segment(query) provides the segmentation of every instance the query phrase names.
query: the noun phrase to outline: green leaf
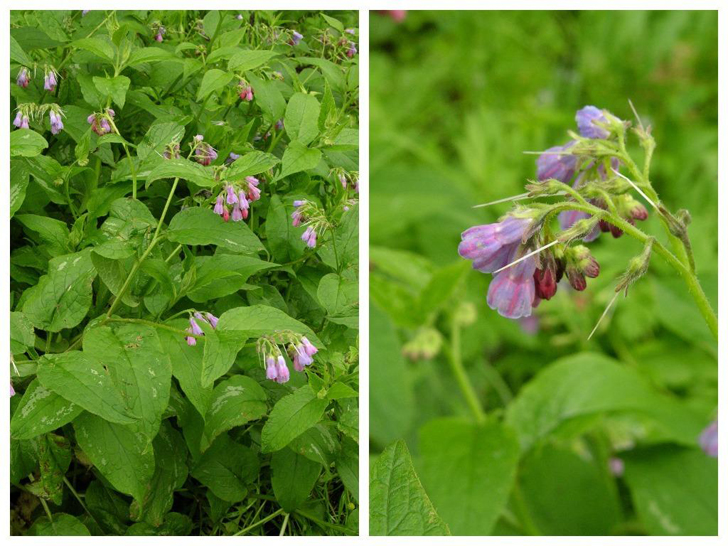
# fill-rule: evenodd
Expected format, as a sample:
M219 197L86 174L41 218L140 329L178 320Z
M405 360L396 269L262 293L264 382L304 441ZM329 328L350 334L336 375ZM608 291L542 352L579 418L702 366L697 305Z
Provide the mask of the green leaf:
M48 143L45 138L38 133L30 129L18 129L10 132L10 153L11 157L21 156L26 157L34 157L40 154L44 149L48 147Z
M338 91L344 91L346 84L344 73L340 66L328 60L315 57L300 57L296 59L301 64L317 66L323 74L325 78L332 88Z
M197 95L197 100L200 101L204 99L210 94L219 90L226 86L235 76L231 73L217 69L210 69L203 76Z
M317 296L320 303L325 308L329 315L336 316L351 310L358 302L358 284L355 282L340 276L334 273L331 273L324 276L319 283Z
M253 151L243 155L233 163L226 172L226 178L231 181L241 180L248 176L251 176L266 172L278 164L281 161L273 155L259 151Z
M320 464L311 461L305 457L297 454L289 449L283 449L274 453L271 458L271 482L276 499L282 508L289 513L303 506L310 494L320 474L322 468Z
M375 536L449 536L450 532L447 525L438 514L427 495L413 467L410 455L405 443L400 440L386 448L379 457L372 470L370 482L370 535Z
M125 522L129 520L129 504L119 494L104 486L101 481L95 480L90 483L86 489L84 499L87 509L105 532L116 536L124 534L127 528Z
M317 149L311 149L299 141L292 141L284 152L282 160L282 168L276 179L281 179L296 173L312 169L316 167L321 159L321 151Z
M338 117L338 112L331 88L327 80L325 84L324 94L321 105L318 121L318 127L321 132L325 132L328 127L334 124Z
M257 259L253 257L228 254L217 254L213 256L201 256L196 259L197 273L197 279L195 285L187 295L192 301L202 303L228 295L238 291L253 274L278 266L278 264Z
M12 218L17 211L22 205L25 199L29 181L29 172L27 166L20 160L11 160L10 165L10 217Z
M138 502L143 502L146 492L155 470L154 452L146 437L137 433L132 427L111 423L95 415L88 413L82 413L73 422L76 438L79 446L108 482L120 492L130 495Z
M47 516L42 516L36 519L27 534L30 536L91 536L91 534L86 526L75 517L64 513L53 513L53 521L50 521Z
M253 86L255 95L255 102L262 111L264 115L264 119L271 124L276 122L283 117L286 106L285 100L278 86L280 82L276 81L267 81L257 77L248 72L247 76L249 83Z
M298 92L294 94L289 100L286 110L284 125L286 131L291 141L299 141L302 145L307 145L317 137L318 133L318 119L320 111L320 106L318 100L312 95Z
M205 16L203 20L203 29L209 40L213 40L216 36L221 20L220 12L216 10L210 10Z
M84 338L84 353L103 363L108 370L109 375L134 415L138 415L141 419L131 426L151 442L158 432L163 412L167 407L170 395L171 367L169 357L163 350L155 329L137 324L126 324L114 330L107 327L94 328L87 331Z
M126 100L126 94L130 85L130 79L125 76L118 76L111 78L103 78L94 76L93 79L94 83L101 94L111 97L116 104L121 108L123 108Z
M10 312L10 349L12 354L17 354L25 352L28 347L34 347L35 343L35 338L34 329L32 324L22 312Z
M230 58L228 65L228 70L232 71L243 72L249 71L259 67L265 64L271 59L280 54L276 52L268 50L241 50Z
M135 49L131 54L126 64L128 66L134 66L145 63L168 61L175 61L182 62L182 60L171 52L165 49L158 47L145 47L143 48Z
M334 237L336 241L336 251L334 251L333 245L327 241L324 245L319 248L318 253L324 262L332 268L337 269L348 267L357 267L359 260L359 209L357 204L343 214L340 225L334 230Z
M204 346L201 381L202 387L209 387L220 377L229 371L233 364L236 358L238 353L242 348L247 340L247 336L235 331L226 331L218 329L212 329L209 325L201 324L200 325L205 333Z
M153 445L156 466L155 471L143 502L133 501L131 508L131 517L137 521L142 520L156 527L162 525L166 515L172 507L175 490L183 486L187 478L188 471L186 463L187 450L182 435L172 427L169 421L164 421L159 433L154 440Z
M605 412L627 412L644 416L650 420L658 433L672 440L693 446L703 426L702 420L680 402L655 391L633 368L628 368L609 358L598 354L584 353L561 359L542 370L518 395L508 408L505 421L516 430L522 449L526 451L539 441L557 430L560 425L576 417Z
M267 214L266 221L264 225L268 249L269 249L274 259L282 263L295 260L302 256L305 247L305 243L301 239L300 229L294 228L291 223L291 219L290 215L294 209L291 204L287 209L278 195L274 194L271 198Z
M91 37L93 38L83 38L72 43L73 47L86 50L109 62L113 62L115 57L115 47L109 42L100 38Z
M329 16L322 12L321 15L328 24L330 26L342 34L344 33L344 27L342 23L338 19Z
M10 60L21 65L29 68L33 66L33 62L31 58L27 55L23 49L14 37L10 35Z
M330 467L334 462L336 457L340 451L341 447L336 429L333 422L325 419L307 430L291 441L287 447L296 453L305 457L314 462L320 463L325 467Z
M72 421L82 412L83 408L68 401L42 385L38 379L34 379L28 386L18 407L12 417L10 427L11 436L16 439L21 440L31 439L37 436L54 430Z
M258 337L275 333L282 330L288 330L304 335L319 349L324 348L323 344L310 328L304 324L294 319L279 309L263 305L254 305L246 307L239 307L227 311L220 316L217 328L218 331L236 331L245 333L250 337Z
M267 413L267 395L260 385L249 377L238 375L220 383L215 387L210 406L205 416L205 436L211 442L221 434L233 428L261 418Z
M514 482L519 455L518 444L514 434L495 422L480 425L460 418L444 418L428 422L420 431L420 451L422 458L421 478L435 507L447 523L454 535L488 535L506 504Z
M63 329L76 327L85 317L93 300L92 284L96 273L90 258L90 248L81 252L55 258L49 262L48 274L43 276L25 301L22 311L35 327L50 332L58 332Z
M70 441L64 437L50 434L35 437L32 442L39 465L39 475L38 479L27 485L28 491L41 498L60 506L63 501L63 478L69 467L71 460Z
M407 372L407 365L402 355L401 346L392 322L378 307L370 304L370 338L377 341L370 346L370 379L371 383L370 394L370 418L372 439L380 445L384 445L406 434L414 417L414 401L413 390Z
M118 297L123 287L130 272L125 266L125 261L120 259L112 259L105 257L94 251L91 255L92 262L100 278L112 294ZM129 307L138 307L139 301L130 291L126 291L123 295L122 302ZM108 247L104 250L109 250Z
M209 208L193 207L182 211L174 216L169 226L168 236L171 241L190 245L217 245L242 254L253 254L264 248L262 244L256 236L244 222L233 222L227 223Z
M204 168L203 166L183 158L175 159L165 160L154 168L148 175L146 184L148 188L155 180L169 178L179 178L182 180L187 180L201 187L213 187L219 183L213 179L212 171Z
M305 385L293 393L282 398L273 408L266 423L263 428L261 436L261 449L264 454L280 450L285 447L294 439L320 421L328 404L328 400L318 398L309 385Z
M140 416L129 408L119 389L114 385L109 371L102 361L94 359L78 350L64 353L44 355L39 362L37 374L40 382L43 386L84 409L114 423L127 424L136 422Z
M335 464L339 476L345 487L357 502L359 501L359 491L358 444L346 438L341 451L337 456Z
M656 535L693 536L718 535L718 461L699 450L667 445L658 445L619 454L625 462L625 479L630 489L637 513L649 533Z
M247 486L257 478L259 470L259 461L254 451L233 441L226 435L221 435L202 456L199 462L191 472L192 476L206 486L218 497L229 502L241 502L246 496L248 490Z

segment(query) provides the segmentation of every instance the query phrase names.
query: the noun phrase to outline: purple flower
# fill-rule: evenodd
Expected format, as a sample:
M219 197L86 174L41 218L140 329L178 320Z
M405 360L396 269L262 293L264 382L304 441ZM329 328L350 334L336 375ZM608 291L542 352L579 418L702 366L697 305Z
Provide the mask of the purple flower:
M13 124L15 127L20 128L23 122L23 114L18 110L14 119Z
M312 356L308 354L305 346L302 343L294 346L294 350L299 362L302 366L306 366L312 364L313 360Z
M253 100L254 96L253 88L246 82L240 81L238 88L239 96L241 100L249 102Z
M318 350L305 336L301 338L301 342L306 352L309 356L312 356L318 352Z
M222 195L218 195L215 206L214 207L214 212L219 215L222 215L224 210L223 197Z
M14 396L16 394L11 380L10 385L10 397Z
M714 458L718 458L718 422L716 420L703 430L699 438L699 445L707 455Z
M283 119L279 119L276 123L275 125L275 129L278 130L282 130L284 127L284 121Z
M358 51L357 52L356 44L353 42L349 42L349 48L346 53L347 57L351 58L355 55L356 55Z
M27 88L30 80L30 75L29 71L26 67L22 67L18 73L16 81L17 85L23 88Z
M85 17L88 13L91 10L82 10L82 17Z
M297 210L292 213L291 218L292 216L292 226L295 227L301 226L300 225L303 220L303 217L300 211Z
M561 230L565 230L573 226L577 221L590 218L592 216L587 213L575 210L568 210L560 213L559 212L558 219ZM590 242L595 240L600 235L601 231L598 224L591 230L593 231L583 238L584 242Z
M57 84L57 81L54 70L49 70L51 71L46 72L44 80L44 89L48 91L53 92Z
M346 189L347 185L347 180L344 174L342 173L343 174L339 174L339 180L343 188Z
M297 208L303 206L306 202L306 200L294 200L293 202L293 206Z
M188 345L189 346L195 346L197 342L195 337L189 336L188 336L185 338ZM191 333L189 329L187 331Z
M615 457L611 457L608 462L610 472L613 476L618 477L622 477L624 473L624 469L625 467L624 462L621 458Z
M232 218L233 222L237 222L243 220L243 213L241 209L240 208L238 203L235 203L234 207L233 205Z
M581 136L588 138L596 138L600 139L607 138L610 134L608 130L601 126L595 124L595 122L604 123L607 121L603 111L594 106L588 105L577 112L575 117Z
M276 381L281 384L289 381L290 375L288 368L282 355L279 355L277 358L276 365L277 377Z
M227 198L226 200L228 205L236 204L238 201L238 197L232 185L227 185L225 189L227 194Z
M241 210L246 211L250 208L250 205L248 200L246 197L245 193L241 190L238 195L239 203Z
M201 165L206 166L210 165L212 161L216 160L218 156L217 152L215 151L213 147L206 143L200 143L197 147L195 153L195 158ZM198 135L195 138L198 142L202 142L197 138L202 135Z
M248 192L247 194L249 201L256 201L260 199L261 192L258 187L259 181L256 177L252 176L247 176L246 179Z
M25 129L29 129L29 119L28 115L23 115L21 121L19 128Z
M240 155L230 152L230 153L227 159L226 157L225 163L226 165L230 165L231 164L235 161L240 158Z
M310 225L302 235L301 239L306 243L308 247L313 248L316 246L317 233Z
M292 30L292 37L290 42L288 43L293 46L297 46L303 38L303 35L298 32L294 30L293 32Z
M200 327L196 321L193 317L190 317L189 321L191 330L191 334L192 333L199 336L204 334L203 330Z
M58 134L64 127L61 117L61 115L53 110L51 110L49 114L51 131L54 135Z
M305 366L299 361L299 357L296 353L293 357L292 361L293 361L294 370L298 372L302 372L305 370Z
M462 240L458 248L459 255L466 259L473 260L473 268L485 273L493 272L509 263L509 257L513 249L519 246L526 231L531 223L531 219L519 218L508 216L501 222L473 227L462 233Z
M568 184L574 174L576 165L576 156L565 154L561 155L553 152L566 152L574 145L574 140L562 146L555 146L548 149L537 160L537 176L539 180L555 179Z
M276 359L272 356L268 356L266 359L266 379L276 381L278 376L278 373L276 363Z
M536 268L536 262L534 257L530 257L494 275L488 290L487 301L490 308L497 311L501 316L514 319L531 316L535 295L535 285L533 276ZM507 264L519 258L520 253L518 245L512 247L512 252L508 257Z
M219 319L219 318L208 312L207 313L206 311L205 316L207 320L210 324L214 330L217 326Z
M157 35L156 33L155 38L156 41L161 43L163 40L163 35L167 33L165 27L161 26L160 26L157 31Z

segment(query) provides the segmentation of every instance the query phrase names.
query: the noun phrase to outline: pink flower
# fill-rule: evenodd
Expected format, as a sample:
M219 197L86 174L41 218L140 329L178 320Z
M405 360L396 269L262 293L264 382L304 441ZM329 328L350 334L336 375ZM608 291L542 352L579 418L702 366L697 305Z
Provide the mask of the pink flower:
M216 328L219 320L219 318L208 312L207 313L206 311L205 316L208 322L209 322L213 329Z
M301 341L306 352L309 356L312 356L318 352L318 350L305 336L301 338Z
M718 424L717 420L712 422L709 426L704 429L699 438L699 445L707 455L714 458L718 458Z
M310 226L309 226L302 235L301 239L306 243L309 248L315 248L316 244L317 234L315 230Z
M276 381L278 376L278 372L276 364L276 359L272 356L268 356L266 359L266 379Z
M535 257L530 257L494 275L488 290L487 303L492 310L497 310L500 315L509 318L516 319L530 316L535 297L534 273L536 268ZM514 246L511 253L508 257L507 263L515 261L522 254L518 246Z
M22 67L18 73L16 81L17 85L22 88L26 88L29 84L30 80L30 75L29 71L26 67Z
M57 81L56 76L54 70L49 70L51 71L46 72L44 82L44 89L48 91L52 92L56 89Z
M243 214L241 209L240 208L238 203L236 203L233 207L232 218L233 222L237 222L243 220Z
M222 195L218 195L214 209L213 209L215 213L222 216L225 209L224 204L224 200Z
M199 336L204 334L203 330L200 327L196 321L193 317L190 317L189 321L191 330L192 333Z
M555 179L565 183L570 182L574 174L576 166L576 156L568 154L559 155L554 152L567 152L575 143L575 141L571 141L563 146L555 146L546 150L546 152L539 156L537 160L537 176L538 180L542 180Z
M288 382L290 378L290 374L288 368L282 355L279 355L277 358L276 365L277 377L276 381L281 384Z
M232 205L237 203L238 201L238 197L233 186L228 184L225 188L226 193L227 197L226 200L227 204Z
M493 272L509 263L509 257L513 250L521 244L523 237L531 223L532 219L517 218L510 215L500 222L473 227L463 232L461 242L458 248L459 255L466 259L473 260L473 268L485 273Z

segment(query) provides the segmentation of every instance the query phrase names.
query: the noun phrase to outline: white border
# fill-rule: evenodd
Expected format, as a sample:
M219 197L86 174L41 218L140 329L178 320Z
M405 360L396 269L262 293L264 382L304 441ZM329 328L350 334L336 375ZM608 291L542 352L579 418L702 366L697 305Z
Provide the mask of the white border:
M727 7L717 0L665 0L659 1L631 0L511 0L507 2L466 0L381 1L359 0L253 0L236 2L216 0L206 1L202 7L199 0L178 0L171 2L156 0L124 0L122 9L265 9L305 9L360 10L360 175L361 179L360 210L360 441L360 537L336 537L337 542L377 544L513 544L534 543L550 545L613 545L617 542L625 544L673 544L682 546L687 541L682 537L368 537L369 475L368 448L369 366L368 249L369 99L368 46L369 10L391 7L402 9L438 9L599 10L669 9L674 10L719 10L719 52L719 113L721 121L727 118L725 71L728 39ZM0 47L4 77L0 83L0 96L9 97L9 49L8 45L9 9L119 9L120 1L100 0L83 2L62 0L11 0L0 12L0 28L4 29ZM4 542L9 535L9 483L7 479L9 464L9 444L3 441L5 447L0 454L0 468L5 469L7 478L0 480L0 536ZM128 537L42 537L9 537L13 542L66 544L72 541L90 544L129 544ZM0 204L3 230L8 230L9 222L9 133L7 129L0 132L4 161L5 191L1 192ZM719 210L728 210L724 191L720 191L728 182L725 172L728 132L725 121L719 129ZM262 537L154 537L155 541L182 544L214 543L224 541L260 542L267 539ZM725 536L728 529L728 510L726 506L726 454L721 459L719 474L720 533ZM719 219L719 269L727 272L728 217L724 212ZM9 260L3 259L1 273L6 287L0 296L0 308L9 310ZM728 296L723 289L719 294L720 339L725 340L728 329L725 323ZM0 312L0 322L5 333L0 342L0 353L9 354L9 315ZM724 386L728 378L725 343L719 345L719 383ZM0 404L1 438L9 438L9 404ZM277 540L294 541L298 544L319 544L321 540L335 540L324 537L284 537ZM728 542L717 537L693 537L691 543L716 544ZM5 231L2 242L4 258L9 256L9 232ZM728 423L728 411L724 402L720 407L720 421ZM3 107L1 115L6 128L10 127L9 109ZM724 425L720 433L720 443L728 447L728 434ZM140 537L130 542L147 541Z

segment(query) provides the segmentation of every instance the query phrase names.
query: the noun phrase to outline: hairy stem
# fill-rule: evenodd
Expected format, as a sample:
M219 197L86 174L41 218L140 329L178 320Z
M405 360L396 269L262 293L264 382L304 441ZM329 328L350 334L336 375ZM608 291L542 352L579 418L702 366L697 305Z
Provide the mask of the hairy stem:
M453 374L467 404L474 416L476 422L483 423L486 417L485 413L464 367L462 362L461 351L460 326L457 324L453 324L451 332L450 346L446 348L446 352Z

